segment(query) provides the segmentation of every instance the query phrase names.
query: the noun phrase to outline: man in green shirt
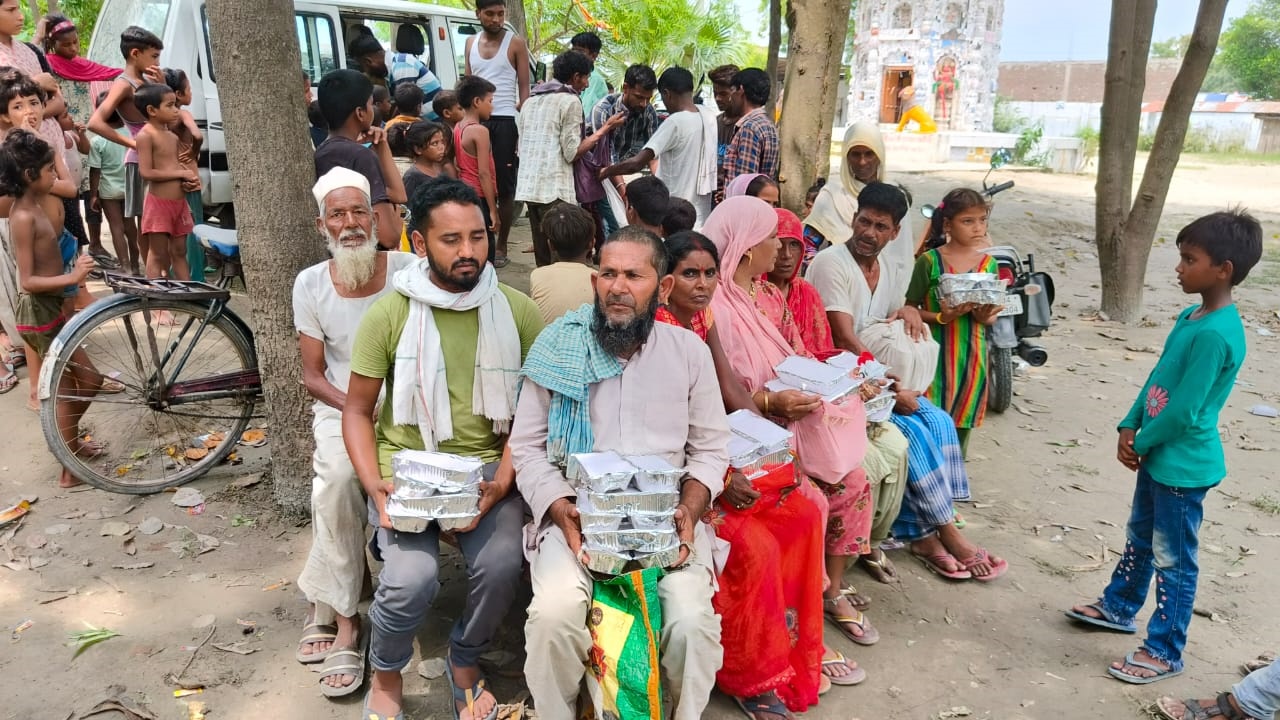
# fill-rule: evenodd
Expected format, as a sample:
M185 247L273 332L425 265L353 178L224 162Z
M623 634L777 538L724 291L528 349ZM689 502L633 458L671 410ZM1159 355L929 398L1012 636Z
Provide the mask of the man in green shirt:
M524 502L514 488L514 472L504 450L515 408L515 394L521 363L543 326L537 307L528 297L498 282L494 268L486 262L489 241L476 193L457 180L442 180L424 187L411 201L412 244L422 259L393 276L393 291L375 303L364 317L352 346L351 371L342 424L348 455L376 513L384 565L370 616L372 628L369 657L374 676L363 714L395 720L403 718L401 670L412 660L414 635L422 623L439 588L438 567L440 528L434 523L422 533L393 531L385 507L392 485L391 456L401 449L435 450L479 459L486 463L477 522L455 534L466 561L470 585L466 605L451 634L447 667L460 719L485 719L497 704L480 676L478 661L510 607L521 569Z
M589 31L576 34L571 40L571 49L583 53L595 63L595 67L591 73L587 88L580 93L585 118L589 118L591 111L595 105L609 93L608 83L599 68L598 58L602 49L602 43L597 33Z
M1184 293L1202 295L1202 303L1181 313L1165 344L1165 348L1130 412L1119 425L1118 460L1137 475L1125 549L1102 597L1095 603L1073 607L1066 615L1080 622L1124 633L1136 633L1135 615L1142 609L1155 574L1157 605L1147 625L1148 635L1141 647L1107 669L1114 678L1133 684L1146 684L1181 674L1187 631L1193 612L1198 574L1197 551L1204 496L1226 476L1224 453L1218 429L1219 414L1228 398L1246 353L1244 327L1232 296L1232 288L1243 281L1262 256L1262 230L1257 220L1241 210L1210 214L1191 223L1176 237L1181 259L1175 271Z

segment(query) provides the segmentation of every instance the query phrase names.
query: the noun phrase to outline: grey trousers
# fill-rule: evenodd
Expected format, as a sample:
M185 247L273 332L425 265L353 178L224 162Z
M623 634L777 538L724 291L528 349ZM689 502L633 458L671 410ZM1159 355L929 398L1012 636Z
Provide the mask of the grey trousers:
M514 492L490 509L474 530L456 535L465 560L469 587L464 609L450 635L450 652L454 666L474 667L509 610L519 581L522 563L522 528L524 521L524 502L520 495ZM376 671L401 671L413 657L413 640L439 590L439 528L434 523L426 532L408 533L379 528L379 541L384 561L374 601L369 613L372 624L370 663ZM493 473L487 468L486 477Z

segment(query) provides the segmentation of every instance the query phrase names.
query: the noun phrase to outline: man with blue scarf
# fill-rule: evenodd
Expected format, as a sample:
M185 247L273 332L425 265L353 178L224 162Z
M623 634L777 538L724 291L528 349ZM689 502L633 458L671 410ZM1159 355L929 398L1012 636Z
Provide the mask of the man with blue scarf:
M523 384L509 445L519 488L534 514L526 536L534 596L528 612L526 679L541 719L571 720L593 642L586 621L592 597L592 579L581 563L582 535L573 489L564 476L564 463L573 453L610 450L624 454L661 456L685 470L676 517L683 548L680 559L659 582L663 690L673 698L675 720L697 720L705 708L721 663L720 622L711 605L714 588L710 532L699 519L722 488L728 464L729 429L712 359L705 343L687 329L655 323L659 282L667 273L666 249L657 235L629 226L612 235L603 245L599 272L594 277L595 301L558 319L541 334L526 358Z

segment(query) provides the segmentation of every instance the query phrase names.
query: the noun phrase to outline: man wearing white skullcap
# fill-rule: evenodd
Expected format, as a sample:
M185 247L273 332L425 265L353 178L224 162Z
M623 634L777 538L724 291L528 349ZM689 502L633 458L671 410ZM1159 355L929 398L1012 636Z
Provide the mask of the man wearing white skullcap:
M363 682L365 640L357 608L366 573L365 550L366 500L346 451L341 430L341 414L346 398L352 342L362 317L377 299L392 289L391 276L415 261L413 254L378 251L376 221L371 205L369 181L360 173L336 166L319 178L312 190L319 210L316 228L326 238L332 258L301 271L294 283L293 307L303 365L304 384L314 399L315 471L312 494L313 546L297 583L312 605L295 657L303 664L323 663L319 678L321 693L332 698L356 692Z

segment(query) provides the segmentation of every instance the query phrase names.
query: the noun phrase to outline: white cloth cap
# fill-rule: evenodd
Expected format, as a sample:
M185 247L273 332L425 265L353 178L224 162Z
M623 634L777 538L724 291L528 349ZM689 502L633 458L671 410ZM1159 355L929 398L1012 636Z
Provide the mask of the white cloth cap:
M371 194L369 181L362 174L344 167L334 167L318 179L314 186L312 191L319 210L323 213L325 197L332 191L343 188L355 188L361 191L367 201L370 201Z

